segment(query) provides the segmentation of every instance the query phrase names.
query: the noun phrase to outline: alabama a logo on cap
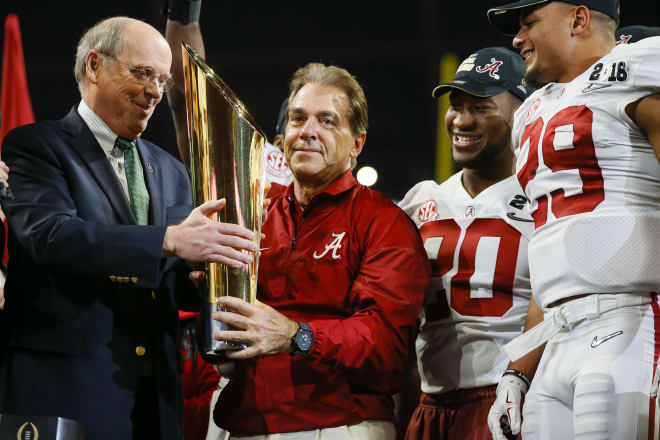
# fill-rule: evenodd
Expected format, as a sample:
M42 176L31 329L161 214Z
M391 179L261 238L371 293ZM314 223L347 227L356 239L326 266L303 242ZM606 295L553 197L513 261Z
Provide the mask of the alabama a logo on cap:
M477 65L476 71L480 73L488 72L489 76L495 79L500 79L500 77L497 73L499 69L503 62L494 58L491 58L491 63L486 65L483 67Z

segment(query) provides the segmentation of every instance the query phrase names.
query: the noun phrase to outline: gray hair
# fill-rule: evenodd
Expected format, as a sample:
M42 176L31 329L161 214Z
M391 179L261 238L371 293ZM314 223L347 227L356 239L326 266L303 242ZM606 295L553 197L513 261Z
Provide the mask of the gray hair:
M126 25L134 19L119 16L106 19L99 22L85 32L79 41L76 52L76 57L74 69L74 74L76 81L80 87L85 77L86 61L87 55L91 50L95 50L103 54L113 57L118 57L123 50L124 32ZM112 61L102 57L102 61L107 67Z
M290 104L295 96L302 87L308 83L312 83L335 87L343 91L347 96L349 105L348 112L349 123L353 134L366 134L368 126L368 108L365 94L357 79L345 69L337 66L327 66L321 63L310 63L295 72L289 84L289 94L288 103ZM357 164L356 158L350 157L350 169L353 170ZM288 115L284 122L288 121Z
M363 90L356 78L345 69L337 66L329 66L319 63L310 63L295 72L289 84L289 96L288 101L289 106L298 92L305 84L312 83L335 87L344 92L347 96L349 105L348 114L349 123L353 134L363 134L367 132L368 124L368 108L365 95Z

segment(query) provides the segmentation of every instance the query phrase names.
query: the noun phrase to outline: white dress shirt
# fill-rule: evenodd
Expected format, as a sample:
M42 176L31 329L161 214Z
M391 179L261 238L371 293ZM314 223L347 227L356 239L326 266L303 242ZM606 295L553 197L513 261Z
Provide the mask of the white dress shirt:
M106 155L123 189L126 198L130 204L129 190L124 165L124 155L122 150L115 146L115 142L118 135L114 133L102 119L86 104L84 100L81 100L78 109L80 115L91 131ZM140 160L139 154L135 154L139 171L142 175L143 171Z

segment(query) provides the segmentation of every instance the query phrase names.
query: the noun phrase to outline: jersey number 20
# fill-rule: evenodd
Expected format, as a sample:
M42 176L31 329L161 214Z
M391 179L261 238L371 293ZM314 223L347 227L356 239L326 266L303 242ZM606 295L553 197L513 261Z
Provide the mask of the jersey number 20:
M521 233L499 218L475 218L466 230L458 251L457 272L451 277L449 294L451 308L465 316L503 316L513 305L512 294ZM431 260L432 278L442 277L454 267L454 258L461 234L461 227L452 219L444 219L426 223L419 229L427 250L433 247L433 239L440 239L436 259ZM480 241L485 238L495 238L499 241L496 253L480 252L479 259L486 259L485 267L494 267L492 285L488 286L492 292L492 297L472 297L471 280L477 271L477 253ZM443 292L439 292L438 302L429 304L434 310L426 309L426 320L431 321L449 317ZM436 249L431 249L434 254Z

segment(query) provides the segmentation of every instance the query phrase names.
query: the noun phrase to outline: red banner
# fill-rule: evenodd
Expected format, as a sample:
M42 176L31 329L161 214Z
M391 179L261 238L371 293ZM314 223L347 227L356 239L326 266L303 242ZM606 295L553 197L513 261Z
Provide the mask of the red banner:
M0 145L8 131L18 126L34 122L34 116L28 90L21 37L18 17L14 14L9 14L5 20L2 72L2 81L0 95ZM4 245L3 262L7 263L7 249Z

